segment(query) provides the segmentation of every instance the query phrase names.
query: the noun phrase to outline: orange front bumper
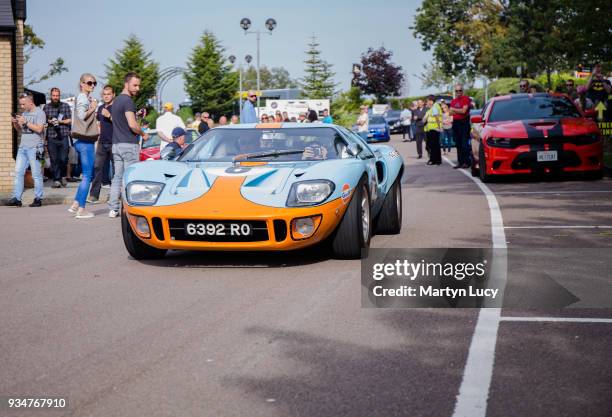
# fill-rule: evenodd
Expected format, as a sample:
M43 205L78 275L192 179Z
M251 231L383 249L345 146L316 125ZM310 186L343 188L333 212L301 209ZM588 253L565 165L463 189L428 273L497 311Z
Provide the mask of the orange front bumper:
M170 206L134 206L124 205L125 212L130 215L146 217L152 232L150 238L143 238L134 230L135 234L146 244L161 249L202 250L242 250L247 251L256 250L291 250L303 248L320 242L329 236L336 228L342 218L350 200L345 202L340 198L316 207L283 208L264 206L250 202L241 196L240 189L245 177L218 177L211 189L201 197L191 201ZM266 222L268 237L266 241L244 242L219 242L176 240L171 238L168 219L182 219L216 221L236 220L237 221L262 220ZM297 218L306 217L320 215L321 220L314 234L305 239L293 239L291 231L291 221ZM278 240L274 230L274 220L284 220L288 229L284 239ZM154 231L153 218L160 218L163 234L163 239Z

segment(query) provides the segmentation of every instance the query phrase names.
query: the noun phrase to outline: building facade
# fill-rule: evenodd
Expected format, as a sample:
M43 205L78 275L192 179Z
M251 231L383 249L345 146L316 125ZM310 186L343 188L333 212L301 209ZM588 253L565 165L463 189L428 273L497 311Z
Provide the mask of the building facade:
M12 113L17 111L17 102L18 92L23 91L24 57L23 53L24 45L24 22L26 18L26 0L0 0L0 192L12 190L14 179L15 155L18 143L18 138L12 127L11 121Z

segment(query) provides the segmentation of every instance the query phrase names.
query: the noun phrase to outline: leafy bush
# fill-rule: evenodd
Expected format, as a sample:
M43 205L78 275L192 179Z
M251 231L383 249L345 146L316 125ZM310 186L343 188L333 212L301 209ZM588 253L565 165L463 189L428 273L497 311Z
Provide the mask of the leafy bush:
M159 116L160 115L157 110L153 109L150 109L150 111L145 118L150 124L149 128L154 129L156 128L156 120Z
M184 106L179 109L176 114L180 117L181 117L184 122L187 123L187 119L191 118L192 120L194 117L193 108L186 106Z
M511 89L517 92L519 91L519 87L518 87L520 79L518 78L501 78L497 80L492 82L488 86L488 96L489 98L493 97L497 94L502 95L510 93ZM484 102L485 96L484 98L485 93L484 89L479 89L474 96L471 96L475 99L476 103L482 106ZM543 87L535 80L531 79L528 80L531 86L535 87L537 91L545 91Z
M575 80L574 81L575 86L586 85L588 79L579 79L574 77L573 73L567 72L561 73L555 73L551 74L551 88L553 91L559 87L561 87L564 91L565 87L565 81L569 79ZM537 77L536 81L542 85L547 86L548 81L545 72L543 74Z

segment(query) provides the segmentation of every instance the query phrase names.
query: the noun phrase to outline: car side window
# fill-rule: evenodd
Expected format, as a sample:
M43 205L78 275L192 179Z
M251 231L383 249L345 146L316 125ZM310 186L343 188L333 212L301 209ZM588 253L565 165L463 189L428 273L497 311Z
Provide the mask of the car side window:
M483 120L486 120L486 118L488 115L488 111L490 107L490 101L488 101L483 108L481 112L481 113Z

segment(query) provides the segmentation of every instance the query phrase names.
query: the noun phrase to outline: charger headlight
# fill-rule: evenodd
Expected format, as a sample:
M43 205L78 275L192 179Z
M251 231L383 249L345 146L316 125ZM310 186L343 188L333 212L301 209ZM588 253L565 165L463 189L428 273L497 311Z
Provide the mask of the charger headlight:
M164 183L139 181L129 183L126 187L126 194L127 202L131 205L152 205L156 203L164 187Z
M294 183L292 186L287 201L287 206L292 207L308 206L320 204L324 201L333 193L335 186L333 182L326 180L310 180Z

